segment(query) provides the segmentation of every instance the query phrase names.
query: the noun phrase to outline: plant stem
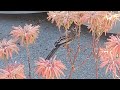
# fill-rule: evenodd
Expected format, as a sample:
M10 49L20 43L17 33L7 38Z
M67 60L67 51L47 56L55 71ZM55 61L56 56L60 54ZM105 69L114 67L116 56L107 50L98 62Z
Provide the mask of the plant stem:
M72 66L72 59L70 55L72 53L73 55L72 51L73 51L69 46L68 44L67 47L67 60L69 60L69 62Z
M29 77L31 80L31 71L30 58L30 52L28 46L26 44L26 49L28 61L29 73Z
M80 28L81 24L78 29L79 29L78 32L78 43L77 50L73 57L73 62L71 64L71 68L70 73L68 78L70 79L71 78L73 73L75 70L75 66L74 65L79 54L80 50L80 40L79 42L80 34ZM72 54L73 56L73 53ZM71 62L71 59L70 60Z
M80 46L79 44L76 52L74 56L74 59L73 64L74 64L77 58L80 51Z
M95 37L95 33L93 33L93 55L95 59L96 63L96 79L98 79L98 55L99 51L97 52L95 51L97 50L95 50L98 44L99 38L97 38ZM99 46L97 47L99 48ZM100 49L98 49L98 50L99 50Z
M90 58L91 54L92 56L92 51L88 56L81 64L76 67L76 70L83 66Z
M76 52L74 56L73 63L72 61L70 73L68 78L70 79L72 75L72 74L75 70L75 66L74 65L78 55L80 50L80 46L79 44Z
M5 60L5 66L7 67L8 66L8 62L6 58Z
M72 76L72 74L74 71L75 69L73 64L70 71L70 73L68 78L69 80Z
M98 79L98 59L96 62L96 79Z
M118 68L118 77L117 78L119 78L120 80L120 68ZM115 77L116 79L116 75Z

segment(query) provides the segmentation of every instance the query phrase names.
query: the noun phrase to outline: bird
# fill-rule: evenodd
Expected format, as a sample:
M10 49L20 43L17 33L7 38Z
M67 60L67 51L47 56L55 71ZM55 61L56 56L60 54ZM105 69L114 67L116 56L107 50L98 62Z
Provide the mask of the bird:
M76 27L73 27L67 31L64 31L66 32L62 34L58 40L54 43L54 47L48 55L45 60L50 60L51 58L59 48L61 46L69 45L75 38L77 34L78 31ZM67 35L67 36L66 37L66 35Z
M55 48L56 47L60 45L64 45L62 44L66 45L64 44L69 44L75 39L76 33L76 29L74 28L75 29L72 28L71 30L67 31L66 32L61 35L63 36L59 36L61 37L54 43Z

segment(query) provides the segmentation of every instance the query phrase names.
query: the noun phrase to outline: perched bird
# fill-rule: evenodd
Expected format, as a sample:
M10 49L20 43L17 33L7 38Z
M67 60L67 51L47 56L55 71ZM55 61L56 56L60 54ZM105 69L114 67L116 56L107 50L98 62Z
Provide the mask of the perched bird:
M77 33L75 28L71 28L73 29L67 31L64 33L63 34L54 44L55 48L56 47L60 45L63 45L71 43L71 40L72 42L75 38L76 34ZM67 35L67 36L66 37L66 35Z
M72 28L64 33L63 34L54 44L55 48L52 49L52 51L48 54L48 56L46 57L46 60L50 60L51 57L52 57L58 49L58 48L63 45L64 46L64 45L67 45L70 44L75 38L77 33L77 29L76 28ZM67 34L66 34L67 33ZM66 36L67 35L67 36Z

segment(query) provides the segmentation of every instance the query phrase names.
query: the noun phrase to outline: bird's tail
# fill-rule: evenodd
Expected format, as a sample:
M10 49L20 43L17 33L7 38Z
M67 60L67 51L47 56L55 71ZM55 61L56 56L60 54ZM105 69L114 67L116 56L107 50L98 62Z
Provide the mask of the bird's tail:
M56 45L58 46L52 49L52 50L48 55L45 60L50 60L50 59L55 53L61 45Z

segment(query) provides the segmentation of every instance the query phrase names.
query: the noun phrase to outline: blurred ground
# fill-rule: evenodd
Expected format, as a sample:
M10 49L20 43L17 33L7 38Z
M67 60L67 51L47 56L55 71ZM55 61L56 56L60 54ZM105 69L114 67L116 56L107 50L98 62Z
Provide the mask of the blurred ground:
M12 38L9 36L8 35L12 29L13 24L15 26L22 25L20 26L24 26L26 24L40 25L40 31L39 38L37 39L35 44L29 46L30 49L32 70L32 77L37 78L38 78L34 73L34 69L35 65L34 63L39 57L43 57L46 58L46 57L50 51L51 51L54 46L54 42L60 37L60 33L57 27L49 21L46 20L47 14L45 13L39 13L41 14L37 14L13 15L8 15L0 14L0 38L4 38L2 37L8 38ZM74 72L72 76L73 79L94 79L96 78L95 73L95 61L92 56L84 66L83 66L79 69ZM90 46L92 41L92 38L91 33L88 32L87 28L83 26L80 38L81 48L87 48L85 52L86 53L81 53L77 59L77 63L76 61L75 65L78 65L82 63L82 61L84 61L87 56L88 55L89 55L91 50ZM24 47L19 46L20 50L18 56L17 54L13 54L13 56L12 60L9 60L9 63L11 63L15 61L24 63L25 65L25 74L28 75L28 66L27 61L26 52ZM65 64L68 70L65 71L65 73L66 77L61 77L64 78L68 78L68 77L70 70L70 65L68 61L67 59L66 61L66 49L65 49L62 47L61 47L56 54L59 59ZM111 72L105 75L105 68L102 69L99 69L99 79L108 79L112 78ZM72 42L70 46L75 50L76 50L77 46L77 39L73 42ZM100 44L103 45L103 44L106 40L106 37L103 35L100 41ZM4 62L2 59L0 62L0 67L2 68L6 66L4 66Z

